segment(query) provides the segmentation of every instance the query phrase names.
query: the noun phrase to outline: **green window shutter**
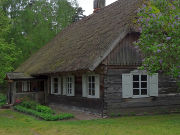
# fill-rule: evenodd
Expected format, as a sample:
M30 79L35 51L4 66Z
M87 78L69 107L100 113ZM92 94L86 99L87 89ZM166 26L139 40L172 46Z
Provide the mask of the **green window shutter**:
M158 96L158 73L156 73L150 76L149 77L149 95L152 96Z
M82 75L82 95L83 97L87 97L87 76L86 75Z
M66 95L66 76L64 76L63 79L63 95Z
M133 96L132 83L132 78L131 74L122 74L122 97L125 98L131 98Z

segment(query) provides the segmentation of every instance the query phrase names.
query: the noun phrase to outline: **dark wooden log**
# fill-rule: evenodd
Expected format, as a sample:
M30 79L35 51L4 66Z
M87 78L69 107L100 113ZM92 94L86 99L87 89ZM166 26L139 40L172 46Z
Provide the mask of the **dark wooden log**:
M72 97L66 96L54 95L50 95L46 98L48 99L48 103L51 104L56 104L56 105L60 104L69 106L73 106L88 110L89 108L89 111L92 111L100 113L102 112L102 99L92 99L80 97Z
M118 68L120 69L110 68L108 66L108 70L104 76L104 111L108 114L116 112L122 113L122 110L131 110L143 110L148 111L152 110L148 108L154 108L158 109L158 107L161 108L172 108L172 106L175 106L180 105L180 96L177 92L177 86L175 81L171 78L162 74L159 74L159 96L157 97L139 98L135 98L123 99L122 96L122 74L127 73L129 73L134 70L134 68L130 69L126 69ZM135 108L137 109L132 109Z

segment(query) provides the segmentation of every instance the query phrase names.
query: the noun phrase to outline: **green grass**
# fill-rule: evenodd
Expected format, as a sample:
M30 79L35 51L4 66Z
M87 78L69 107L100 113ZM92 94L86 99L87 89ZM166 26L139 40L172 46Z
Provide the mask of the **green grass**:
M0 135L180 135L180 114L163 115L151 116L137 116L106 119L86 121L57 121L51 122L39 120L33 117L9 110L0 110Z

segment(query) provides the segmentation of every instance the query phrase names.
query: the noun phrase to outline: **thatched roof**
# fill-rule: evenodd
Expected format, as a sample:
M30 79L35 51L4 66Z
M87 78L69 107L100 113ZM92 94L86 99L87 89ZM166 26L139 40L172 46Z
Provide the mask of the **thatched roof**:
M120 41L130 32L132 21L136 13L137 8L138 8L142 1L143 0L120 0L106 7L101 9L95 13L73 24L66 28L56 36L53 40L43 47L36 53L33 55L18 68L15 72L21 72L31 74L39 74L50 73L65 72L81 70L94 70L110 52L114 48L116 44Z

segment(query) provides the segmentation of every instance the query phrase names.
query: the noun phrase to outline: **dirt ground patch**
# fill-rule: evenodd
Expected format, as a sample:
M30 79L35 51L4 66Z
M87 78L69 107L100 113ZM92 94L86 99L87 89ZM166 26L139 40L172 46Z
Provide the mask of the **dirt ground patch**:
M66 113L70 113L74 115L75 116L74 120L89 120L98 119L102 119L102 118L101 114L89 113L91 112L84 111L79 109L72 106L58 105L59 106L52 104L49 105L49 106L58 113L63 113L61 112Z

